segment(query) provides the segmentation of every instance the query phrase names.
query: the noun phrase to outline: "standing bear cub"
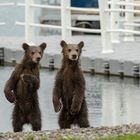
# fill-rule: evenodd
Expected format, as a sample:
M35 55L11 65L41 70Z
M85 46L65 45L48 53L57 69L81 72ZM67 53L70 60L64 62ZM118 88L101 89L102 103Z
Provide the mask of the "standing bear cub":
M22 46L25 52L24 56L20 64L17 65L11 76L7 82L6 83L4 90L5 95L8 101L15 104L13 111L12 118L12 123L14 131L15 132L23 131L22 130L22 128L24 124L29 123L32 125L32 129L35 131L40 130L41 128L41 114L39 106L37 89L38 91L40 83L39 63L42 57L44 49L46 48L46 43L43 43L39 46L29 46L29 45L25 43L24 42Z
M81 42L78 44L68 44L64 41L61 41L61 42L63 57L62 65L56 76L55 87L54 85L53 94L53 103L55 112L59 112L61 110L60 115L59 113L59 118L58 122L61 129L63 129L70 128L72 124L75 125L77 125L84 128L89 127L88 115L87 106L85 98L85 82L82 71L80 70L79 65L79 60L84 44L85 43Z

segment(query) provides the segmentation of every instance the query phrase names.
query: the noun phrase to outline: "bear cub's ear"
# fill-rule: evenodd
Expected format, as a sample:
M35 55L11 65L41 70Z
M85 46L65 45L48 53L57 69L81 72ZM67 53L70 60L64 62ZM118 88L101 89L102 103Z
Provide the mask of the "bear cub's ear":
M26 43L24 43L23 42L22 47L26 52L27 48L28 50L30 46Z
M40 47L43 52L44 50L47 46L47 44L45 43L44 43L40 44L39 48Z
M84 46L84 42L82 40L81 42L79 42L78 46L81 50Z
M63 39L60 43L60 44L62 48L67 46L67 44Z

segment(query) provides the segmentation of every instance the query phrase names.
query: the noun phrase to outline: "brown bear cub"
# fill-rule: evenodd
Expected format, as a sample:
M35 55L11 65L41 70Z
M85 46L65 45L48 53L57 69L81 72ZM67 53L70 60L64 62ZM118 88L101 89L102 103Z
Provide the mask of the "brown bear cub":
M43 43L39 46L29 46L29 45L25 43L24 42L22 46L25 52L24 56L20 64L17 65L11 76L7 82L5 86L4 91L6 97L8 101L15 104L13 111L12 118L12 123L14 131L15 132L23 131L22 130L22 128L24 124L29 123L32 125L32 130L36 131L41 130L41 114L39 106L37 89L38 91L40 83L39 63L42 57L44 49L46 48L46 43Z
M64 41L61 41L62 50L63 56L62 66L58 72L56 76L55 87L54 85L53 94L53 103L55 112L59 112L61 110L60 115L59 113L59 118L58 122L61 129L63 129L70 128L72 124L75 125L77 125L84 128L89 127L88 114L87 106L85 98L85 82L82 71L80 70L79 65L79 60L84 44L85 43L81 42L78 44L68 44Z

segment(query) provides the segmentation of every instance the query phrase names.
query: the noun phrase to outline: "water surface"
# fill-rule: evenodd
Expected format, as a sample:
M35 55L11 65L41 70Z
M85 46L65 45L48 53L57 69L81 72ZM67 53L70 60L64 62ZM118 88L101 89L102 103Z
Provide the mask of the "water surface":
M136 123L140 123L140 115L139 111L140 103L140 94L139 81L137 81L131 78L126 78L122 80L120 78L116 77L112 77L108 78L103 76L93 76L89 74L85 74L86 84L86 94L89 113L89 117L90 125L94 127L103 126L111 126L123 124ZM41 86L39 92L39 98L40 106L42 113L42 123L43 127L42 128L43 130L50 129L55 129L59 128L57 122L58 114L54 112L52 102L52 91L54 83L54 79L57 71L41 70ZM13 105L8 102L5 97L3 92L3 88L6 81L9 77L13 69L13 67L0 67L0 85L1 89L0 100L0 132L12 131L11 120L11 115L13 107ZM26 125L25 127L25 131L27 129Z

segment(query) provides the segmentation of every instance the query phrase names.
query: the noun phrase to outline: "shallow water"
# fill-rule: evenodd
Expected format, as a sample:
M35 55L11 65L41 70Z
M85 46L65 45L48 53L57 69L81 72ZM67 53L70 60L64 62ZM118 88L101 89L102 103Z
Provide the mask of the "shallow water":
M134 79L130 78L126 78L122 80L120 78L116 77L112 77L108 78L103 76L92 76L89 74L85 74L86 84L86 98L88 106L89 113L89 117L90 125L94 127L103 126L111 126L123 124L136 123L140 123L140 115L139 111L140 103L140 92L139 81L135 81ZM43 130L48 129L55 129L59 128L57 122L57 120L58 114L54 112L52 104L52 90L54 82L56 71L41 70L41 86L39 92L38 91L39 95L40 106L42 113L42 122L43 126L42 128ZM6 81L9 77L13 69L12 67L0 67L0 77L1 75L0 82L1 91L0 98L0 132L12 131L11 120L11 116L13 105L8 102L5 97L3 92L3 88ZM25 127L25 131L27 129L26 125Z

